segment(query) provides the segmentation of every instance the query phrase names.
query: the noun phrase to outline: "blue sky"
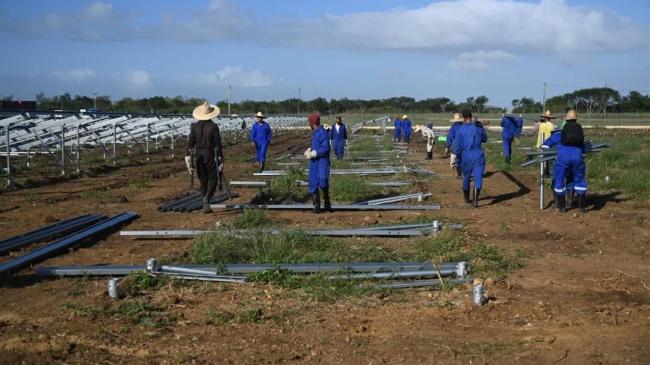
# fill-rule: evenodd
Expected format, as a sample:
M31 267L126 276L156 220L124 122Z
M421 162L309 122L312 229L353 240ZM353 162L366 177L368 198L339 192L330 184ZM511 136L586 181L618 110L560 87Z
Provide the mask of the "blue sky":
M625 93L635 89L650 94L650 0L552 0L530 1L505 0L411 1L384 0L326 1L295 0L87 1L0 1L0 40L3 46L0 68L0 95L12 95L17 99L32 99L36 93L107 94L115 98L159 95L204 97L212 101L225 99L227 85L232 85L234 99L282 99L297 96L299 86L304 100L316 97L381 98L395 96L410 96L418 99L443 96L462 101L468 96L487 95L493 105L508 106L511 100L525 96L541 99L543 81L549 82L548 95L563 93L577 88L608 85Z

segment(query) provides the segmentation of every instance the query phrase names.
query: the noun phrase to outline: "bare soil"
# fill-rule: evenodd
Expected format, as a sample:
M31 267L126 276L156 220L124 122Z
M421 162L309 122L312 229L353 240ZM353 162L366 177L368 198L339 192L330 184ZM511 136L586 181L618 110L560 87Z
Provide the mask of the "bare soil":
M480 208L474 209L463 204L458 181L444 158L424 161L425 145L412 141L409 162L435 171L439 176L417 186L433 194L432 200L443 205L437 216L446 221L463 223L471 236L511 253L526 250L525 267L486 287L491 300L481 308L471 304L471 291L467 286L446 290L408 290L386 295L344 298L333 302L318 302L294 291L261 284L232 285L183 283L152 290L139 298L158 308L167 323L156 327L105 311L120 306L105 294L106 278L46 279L34 277L28 269L0 288L0 363L136 364L195 363L259 364L264 363L369 363L470 363L647 364L650 360L650 271L648 252L650 215L648 202L612 198L616 195L592 195L589 213L539 211L535 170L502 173L489 166ZM140 216L128 229L161 229L206 228L233 219L239 212L191 213L158 213L157 205L188 190L189 181L181 158L171 162L156 154L151 161L48 185L2 193L0 210L0 238L6 238L70 216L88 212L115 213L135 210ZM130 240L113 233L104 240L45 261L43 265L142 264L151 257L176 259L186 257L191 240ZM415 212L341 212L316 215L302 212L271 212L272 218L291 226L357 226L366 222L394 223L419 215ZM251 180L256 163L238 162L254 154L249 145L237 145L227 149L226 175L232 180ZM218 323L206 313L253 311L261 315L253 318ZM307 137L282 136L275 139L269 152L278 156ZM255 189L240 189L237 201L246 202L256 193ZM395 239L389 245L406 245L408 241Z

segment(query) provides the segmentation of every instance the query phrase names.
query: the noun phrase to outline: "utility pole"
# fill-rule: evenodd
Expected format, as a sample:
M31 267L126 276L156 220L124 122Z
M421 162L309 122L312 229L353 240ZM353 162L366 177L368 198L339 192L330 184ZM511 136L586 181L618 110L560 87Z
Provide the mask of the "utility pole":
M542 102L543 108L542 112L543 114L546 110L546 100L547 84L545 81L543 84L543 93Z
M228 116L232 115L231 114L231 93L232 89L231 85L228 85Z
M93 92L94 98L94 108L96 112L97 109L97 92Z
M301 96L301 87L299 87L298 90L298 110L297 112L299 117L300 113Z

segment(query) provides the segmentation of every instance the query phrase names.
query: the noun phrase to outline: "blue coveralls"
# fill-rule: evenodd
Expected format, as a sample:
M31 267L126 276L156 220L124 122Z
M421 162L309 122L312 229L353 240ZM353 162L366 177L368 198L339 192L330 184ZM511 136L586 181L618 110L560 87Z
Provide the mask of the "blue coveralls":
M453 150L453 143L455 139L457 134L458 128L462 126L464 124L461 122L454 122L450 128L447 135L446 144L446 148L448 148L451 152L455 154ZM457 155L456 158L456 164L457 166L461 166L461 160L459 155Z
M548 149L555 146L557 150L557 156L553 168L553 176L552 185L555 193L559 196L564 196L566 192L566 181L569 173L571 176L573 187L577 195L585 195L588 187L586 180L585 165L583 155L585 152L585 146L578 147L574 146L564 146L561 142L561 131L556 131L542 144L542 149Z
M402 133L404 142L408 143L410 140L410 138L412 130L412 122L408 118L402 120L401 125Z
M345 142L347 139L347 129L345 124L340 123L338 133L336 129L337 124L334 124L330 129L330 138L332 142L332 146L337 159L343 159L344 155L345 146Z
M393 123L394 125L393 138L398 142L400 141L401 131L401 120L397 118L396 118Z
M255 143L256 151L256 155L258 162L263 163L265 162L267 149L272 139L272 132L270 127L268 123L264 122L260 123L256 121L251 129L250 140Z
M505 116L501 120L502 134L502 139L504 154L507 160L510 160L512 152L512 145L513 139L520 136L523 125L524 119L519 117Z
M481 144L487 142L487 135L483 127L472 124L464 124L458 127L453 144L454 153L459 156L462 162L461 166L463 181L463 190L470 190L470 178L473 177L474 181L474 189L482 189L482 182L485 169L485 156Z
M315 194L318 190L318 188L325 189L329 188L330 160L330 146L328 133L322 126L318 126L312 133L311 149L316 152L317 156L309 160L308 182L310 194Z

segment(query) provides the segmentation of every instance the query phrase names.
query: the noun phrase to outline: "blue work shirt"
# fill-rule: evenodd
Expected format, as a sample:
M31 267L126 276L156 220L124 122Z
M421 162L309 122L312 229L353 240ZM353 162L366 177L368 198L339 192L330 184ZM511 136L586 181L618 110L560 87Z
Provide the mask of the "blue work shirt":
M264 122L261 123L255 122L251 130L250 137L251 142L255 142L259 146L266 146L271 143L272 137L272 132L270 127L268 123Z

